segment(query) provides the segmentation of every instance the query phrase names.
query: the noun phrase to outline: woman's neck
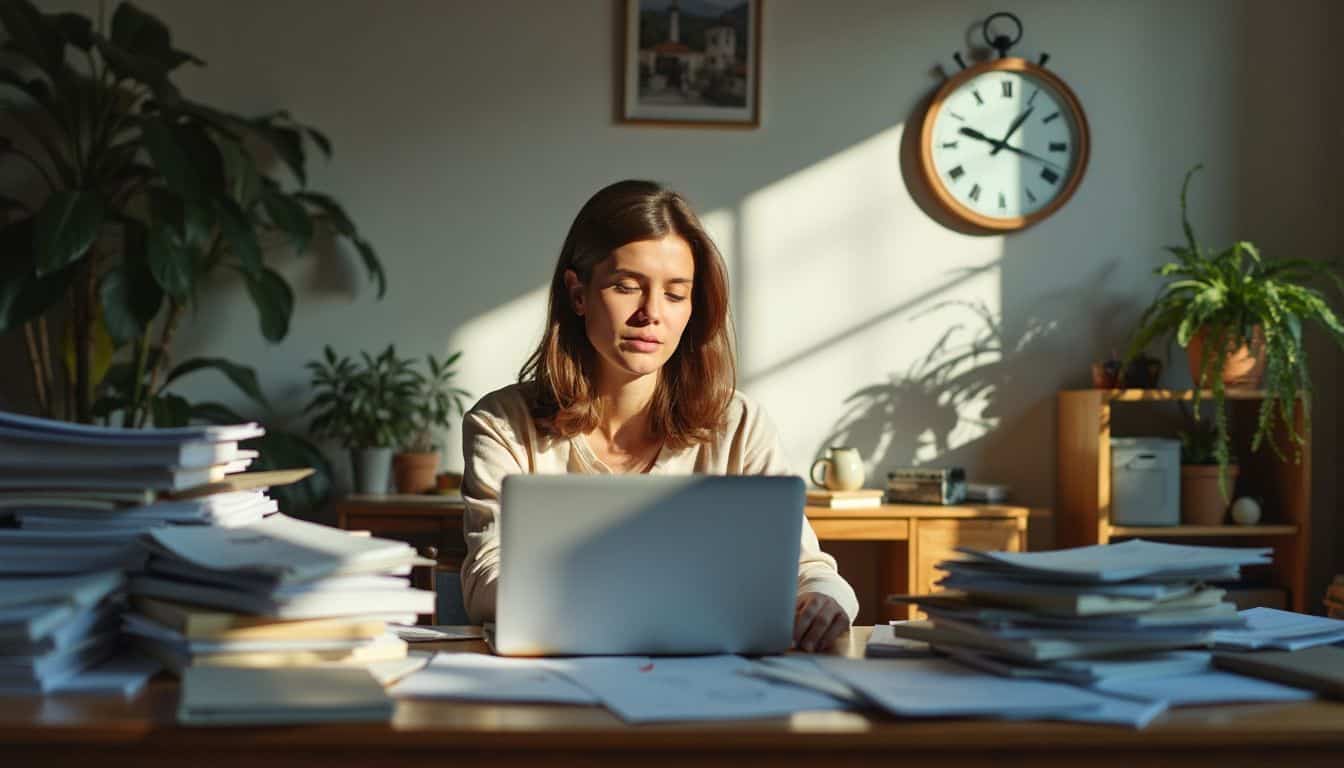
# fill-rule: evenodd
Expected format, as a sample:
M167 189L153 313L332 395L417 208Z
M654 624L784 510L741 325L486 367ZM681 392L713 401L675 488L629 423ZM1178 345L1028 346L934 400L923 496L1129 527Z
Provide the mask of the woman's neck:
M613 381L609 379L598 383L596 396L600 403L601 419L595 431L601 435L607 445L626 451L637 452L649 444L653 437L650 428L650 413L652 400L658 384L657 373L636 378Z

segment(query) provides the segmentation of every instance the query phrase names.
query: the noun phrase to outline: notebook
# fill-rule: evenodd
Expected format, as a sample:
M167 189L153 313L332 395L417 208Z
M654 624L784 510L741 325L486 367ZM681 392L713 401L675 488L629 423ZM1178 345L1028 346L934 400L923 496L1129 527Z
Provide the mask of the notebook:
M191 667L184 670L178 720L188 725L275 724L366 721L384 721L390 718L394 705L380 684L366 668L282 668L260 669L215 667Z
M1317 646L1297 651L1263 651L1244 653L1223 652L1215 653L1213 658L1215 666L1246 675L1313 690L1331 698L1344 699L1344 646Z

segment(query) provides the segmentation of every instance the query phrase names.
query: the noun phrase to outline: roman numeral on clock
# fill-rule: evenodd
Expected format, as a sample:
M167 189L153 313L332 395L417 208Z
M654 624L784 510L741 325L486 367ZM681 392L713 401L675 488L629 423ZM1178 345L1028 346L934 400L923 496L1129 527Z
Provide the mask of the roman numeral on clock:
M1041 178L1045 179L1047 182L1053 185L1059 180L1059 175L1051 169L1047 168L1042 170L1041 174Z
M969 198L974 201L978 201L981 192L981 188L978 184L974 184L968 195Z
M1057 111L1043 118L1042 123L1047 124L1056 119L1060 116L1060 113Z
M1005 80L1001 82L1002 90L1002 96L1005 98L1011 98L1013 94L1013 82L1010 80Z
M1029 188L1024 188L1024 192L1030 203L1034 203L1038 200Z
M948 141L941 144L942 148L947 149L954 149L958 147L958 141Z
M984 101L980 94L979 94L978 90L973 90L973 95L978 105L983 105Z
M1067 151L1067 142L1049 142L1049 151L1058 152L1063 152Z
M958 180L965 172L962 166L959 165L950 169L949 174L950 178L954 181Z
M1006 210L1006 197L1001 191L998 195L998 208L1001 210Z

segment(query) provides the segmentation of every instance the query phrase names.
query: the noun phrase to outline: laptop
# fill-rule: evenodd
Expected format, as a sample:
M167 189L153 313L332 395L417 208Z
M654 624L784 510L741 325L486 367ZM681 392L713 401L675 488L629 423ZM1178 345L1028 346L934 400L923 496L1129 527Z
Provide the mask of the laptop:
M499 577L493 645L500 655L687 655L725 653L763 654L784 652L791 646L805 486L799 477L723 476L670 476L512 475L504 478L501 497Z

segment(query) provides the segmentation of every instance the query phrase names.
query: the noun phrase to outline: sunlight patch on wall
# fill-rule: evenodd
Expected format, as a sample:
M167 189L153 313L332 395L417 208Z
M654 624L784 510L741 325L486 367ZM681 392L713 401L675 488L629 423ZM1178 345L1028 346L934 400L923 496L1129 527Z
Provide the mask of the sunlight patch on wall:
M980 439L998 424L989 409L1003 352L1000 297L1001 237L959 235L934 222L911 198L901 171L902 126L896 126L751 194L743 201L735 292L740 325L741 388L762 403L779 425L784 447L796 469L802 470L829 444L840 442L860 447L873 473L894 466L936 462Z
M436 354L465 350L459 364L459 372L456 384L472 393L469 404L492 391L515 382L520 367L535 348L540 339L546 315L548 286L543 285L463 324L450 335L445 345ZM460 434L455 430L448 438L445 466L458 468L462 467Z

